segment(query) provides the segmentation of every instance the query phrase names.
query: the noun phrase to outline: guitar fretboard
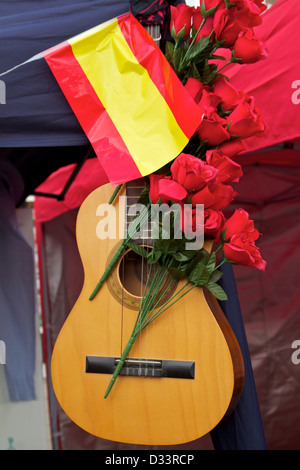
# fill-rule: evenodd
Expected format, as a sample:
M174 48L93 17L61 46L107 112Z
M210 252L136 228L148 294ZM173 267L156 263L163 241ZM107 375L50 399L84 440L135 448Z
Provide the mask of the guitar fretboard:
M143 178L137 180L131 181L126 184L126 222L125 224L126 234L128 229L129 225L137 216L141 218L140 215L139 206L134 206L138 204L142 190L144 189L145 184ZM152 244L151 235L151 221L147 220L145 224L140 228L139 233L133 241L143 240L143 243ZM134 215L129 215L130 208L134 211Z

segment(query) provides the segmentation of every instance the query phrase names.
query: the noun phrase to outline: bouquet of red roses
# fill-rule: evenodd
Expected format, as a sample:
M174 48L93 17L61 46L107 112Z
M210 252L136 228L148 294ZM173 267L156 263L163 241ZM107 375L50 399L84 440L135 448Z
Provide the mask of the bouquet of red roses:
M263 132L265 128L264 120L252 97L234 87L223 72L226 66L232 63L253 63L266 57L264 46L254 33L254 27L262 23L261 13L266 9L261 0L236 0L232 3L228 0L201 0L200 8L196 8L181 4L176 7L171 6L171 20L170 31L173 41L166 42L165 55L181 81L198 105L201 123L184 150L174 161L145 178L145 187L139 200L147 209L144 223L139 219L139 228L153 216L153 207L159 210L164 206L161 219L156 218L154 225L156 230L151 249L145 249L142 244L132 243L133 233L124 240L123 247L131 249L147 260L150 267L149 275L134 329L107 391L107 396L138 334L150 323L172 305L197 286L205 287L219 300L227 300L227 295L217 282L222 277L221 265L227 262L254 267L264 271L266 265L255 243L260 235L245 209L237 209L231 217L226 219L224 211L237 195L231 184L239 181L243 173L241 165L232 159L244 149L244 140ZM159 298L162 288L169 289L171 284L184 279L182 287L169 299L161 305ZM164 218L172 221L172 230L165 231ZM210 248L204 243L192 245L187 243L198 239L202 242L210 240ZM223 61L227 62L223 66L217 65ZM156 269L154 276L152 270L154 265ZM203 210L199 212L199 205Z
M263 117L255 104L254 98L235 88L221 71L231 63L252 63L267 57L263 43L255 36L254 27L262 23L261 13L266 9L261 0L238 0L233 3L227 0L202 0L200 7L196 8L181 4L176 7L171 6L171 20L170 31L174 42L166 42L165 55L178 76L198 105L202 119L201 124L183 152L168 166L149 176L149 201L153 204L180 204L183 213L181 227L184 234L191 236L197 228L196 205L204 205L204 217L199 222L206 238L212 239L216 244L209 256L203 256L204 272L209 264L211 276L216 270L216 265L212 261L215 251L224 250L223 262L231 262L264 270L266 265L255 242L259 238L259 233L245 210L239 208L227 221L223 213L224 209L231 203L237 194L230 184L239 181L243 173L241 166L233 158L244 149L243 140L263 132L265 128ZM217 297L226 298L225 294L212 283L208 272L205 277L201 267L202 276L198 283L210 288ZM152 250L161 252L164 243L166 252L170 246L170 241L157 240ZM189 267L181 264L179 269L184 275L189 271ZM224 66L217 66L222 60L226 61L226 55L229 59ZM178 249L183 245L177 242Z

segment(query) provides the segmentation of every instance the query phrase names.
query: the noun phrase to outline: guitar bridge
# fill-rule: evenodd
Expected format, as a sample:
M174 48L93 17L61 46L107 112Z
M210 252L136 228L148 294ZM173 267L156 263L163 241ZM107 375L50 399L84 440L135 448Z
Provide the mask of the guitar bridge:
M126 376L147 377L162 377L188 379L194 379L195 375L195 363L191 361L163 360L149 359L142 359L129 358L125 362L121 370L120 375ZM121 359L117 357L86 356L86 373L107 374L113 374L120 360Z

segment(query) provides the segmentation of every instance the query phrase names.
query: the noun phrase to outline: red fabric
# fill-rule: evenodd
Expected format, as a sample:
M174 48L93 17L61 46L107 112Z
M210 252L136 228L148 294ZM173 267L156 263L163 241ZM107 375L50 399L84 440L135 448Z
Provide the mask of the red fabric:
M231 79L231 83L239 89L253 96L266 122L267 129L263 136L250 138L245 141L247 152L271 146L286 141L292 140L300 137L300 104L299 96L300 82L296 89L292 84L300 79L299 29L300 21L300 5L299 0L278 0L273 6L262 15L263 20L262 25L255 28L255 33L265 44L269 55L266 60L262 60L254 64L234 64L223 71Z
M243 167L258 164L263 165L267 165L291 167L300 167L300 151L286 148L281 149L273 149L258 151L253 153L247 154L240 154L233 158L233 159Z
M272 159L273 152L269 152L271 164L251 165L244 167L244 175L234 187L239 194L230 208L231 212L240 207L248 211L258 230L262 234L257 242L263 257L268 263L264 274L257 269L240 266L234 266L235 275L247 336L267 445L268 450L299 450L300 442L300 410L298 404L300 389L299 375L300 365L292 363L293 341L300 339L299 308L300 285L299 281L300 247L299 243L300 223L299 213L300 208L299 169L287 165L273 166ZM283 162L285 151L278 155L280 161ZM300 163L299 152L294 151L298 158L298 168Z
M97 158L87 160L73 183L66 194L64 201L58 201L55 199L40 196L36 197L34 206L36 221L40 223L50 220L69 210L79 207L85 199L93 190L102 185L108 183L108 179ZM60 194L74 169L75 165L68 165L55 172L43 183L35 191L54 194Z
M135 22L130 23L123 19L119 21L119 25L124 37L137 60L148 72L151 79L163 97L173 114L178 124L183 132L188 138L192 137L195 130L201 122L202 116L199 115L198 108L190 94L182 85L177 76L169 64L164 54L153 54L147 53L144 45L149 39L149 35L145 29L140 27L139 23Z
M112 180L128 180L142 177L141 174L130 154L128 149L108 113L74 55L71 46L68 42L65 42L49 50L44 53L44 57L74 112L85 133L88 137L95 151L96 155L100 156L108 174ZM68 70L68 80L66 80L66 70Z

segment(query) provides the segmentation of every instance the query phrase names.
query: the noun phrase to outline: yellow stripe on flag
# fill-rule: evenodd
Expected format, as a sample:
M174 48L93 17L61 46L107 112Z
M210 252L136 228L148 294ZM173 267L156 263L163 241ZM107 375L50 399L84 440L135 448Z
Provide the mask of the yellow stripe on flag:
M151 79L146 69L137 61L124 37L116 19L88 31L88 41L84 32L68 41L75 57L100 100L107 111L133 158L142 175L147 175L155 171L170 161L170 154L176 156L187 143L188 139L179 126L173 114L165 100Z

